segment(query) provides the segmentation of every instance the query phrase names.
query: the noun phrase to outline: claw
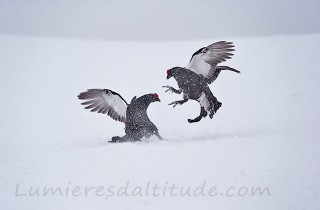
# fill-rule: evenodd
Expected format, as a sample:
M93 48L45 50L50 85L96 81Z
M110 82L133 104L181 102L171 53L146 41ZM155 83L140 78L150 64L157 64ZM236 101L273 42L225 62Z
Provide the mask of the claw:
M174 101L169 104L167 105L173 105L173 109L176 105L180 104L178 101Z
M164 86L162 86L162 88L166 88L171 89L172 87L168 85Z
M165 92L165 93L171 91L172 93L174 88L168 85L165 86L162 86L162 88L168 88Z

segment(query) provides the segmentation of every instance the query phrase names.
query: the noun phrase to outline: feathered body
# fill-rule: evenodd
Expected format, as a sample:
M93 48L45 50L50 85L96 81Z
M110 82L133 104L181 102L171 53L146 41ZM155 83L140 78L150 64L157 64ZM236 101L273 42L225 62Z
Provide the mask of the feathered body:
M150 95L145 95L138 98L133 98L127 108L127 111L125 125L125 129L126 137L133 139L140 139L144 137L147 138L152 137L150 136L155 135L162 139L159 134L157 127L152 123L147 114L147 109L152 101L150 98Z
M109 115L113 119L125 123L125 131L126 135L122 137L117 136L113 137L111 142L139 141L142 137L148 138L155 134L159 139L163 139L160 135L156 126L152 123L147 114L147 109L152 102L160 101L160 100L157 94L147 94L142 96L138 98L134 97L129 104L123 99L121 95L111 90L105 89L90 89L85 92L79 94L78 98L82 100L88 100L81 105L87 105L84 109L91 109L92 112L96 112Z
M183 94L183 100L170 103L174 105L174 106L178 104L182 104L190 100L194 100L198 101L201 107L201 114L200 112L201 117L196 118L187 120L191 123L194 122L198 122L201 118L207 116L208 112L211 119L215 112L220 108L221 104L212 93L204 77L199 75L192 71L181 67L175 67L170 70L170 76L174 77L178 84L179 90L174 91L172 87L169 89L174 92Z
M227 70L239 73L241 72L228 66L216 66L222 62L227 60L225 59L230 59L233 54L229 52L234 51L233 46L231 42L220 41L212 44L206 47L201 48L194 53L191 58L189 62L185 68L181 67L175 67L167 70L167 79L174 77L178 84L180 90L177 90L170 86L162 86L169 89L165 92L170 91L178 94L183 93L184 100L172 102L168 105L173 105L174 107L178 104L182 105L184 103L190 99L198 101L201 107L201 111L200 116L192 120L191 119L187 120L191 123L200 121L204 117L206 117L208 112L209 112L210 119L222 105L212 93L208 85L215 81L219 75L222 70Z

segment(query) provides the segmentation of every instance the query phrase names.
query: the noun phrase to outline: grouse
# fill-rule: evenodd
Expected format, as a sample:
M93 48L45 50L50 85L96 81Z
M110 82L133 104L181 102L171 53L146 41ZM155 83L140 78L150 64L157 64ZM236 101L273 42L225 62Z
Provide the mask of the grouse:
M194 53L186 67L175 67L167 70L167 79L174 77L178 84L180 90L177 90L170 86L162 86L168 88L165 92L171 91L171 92L179 94L183 93L183 100L173 102L169 104L174 107L178 104L182 105L190 99L198 101L201 107L200 115L194 119L188 119L188 123L199 122L203 118L207 116L208 112L211 120L213 116L222 105L212 93L208 85L215 81L222 70L227 70L239 73L241 72L228 66L218 66L218 64L231 58L234 46L232 42L220 41L200 49Z
M156 126L151 122L147 114L147 109L149 105L153 102L160 101L158 94L147 94L142 96L138 98L134 96L129 105L120 94L108 89L88 89L87 91L79 94L78 97L81 100L87 100L81 104L86 106L85 109L91 109L91 112L96 112L109 115L113 119L125 123L125 133L124 137L114 136L110 142L114 143L118 142L139 141L142 137L148 138L155 134L161 141L163 139L160 135L158 130Z

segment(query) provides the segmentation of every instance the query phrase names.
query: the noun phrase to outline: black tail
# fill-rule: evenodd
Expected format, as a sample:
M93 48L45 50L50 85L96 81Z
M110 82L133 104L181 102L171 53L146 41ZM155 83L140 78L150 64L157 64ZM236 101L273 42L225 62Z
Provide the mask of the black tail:
M235 72L240 74L241 72L235 69L228 66L217 66L216 69L220 71L223 70L227 70Z

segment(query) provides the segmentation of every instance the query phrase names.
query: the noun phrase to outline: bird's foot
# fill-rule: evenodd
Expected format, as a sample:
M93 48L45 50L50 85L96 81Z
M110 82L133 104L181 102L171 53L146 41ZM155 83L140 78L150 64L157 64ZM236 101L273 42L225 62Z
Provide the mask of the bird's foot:
M179 101L174 101L167 105L173 105L173 109L176 105L181 105L187 101L187 99Z
M177 101L174 101L168 104L169 105L173 105L173 109L176 105L180 104L180 105L182 104Z
M167 91L166 89L165 93L171 91L169 92L179 94L182 92L178 90L177 90L174 88L168 85L164 86L161 87L163 88L167 88Z

